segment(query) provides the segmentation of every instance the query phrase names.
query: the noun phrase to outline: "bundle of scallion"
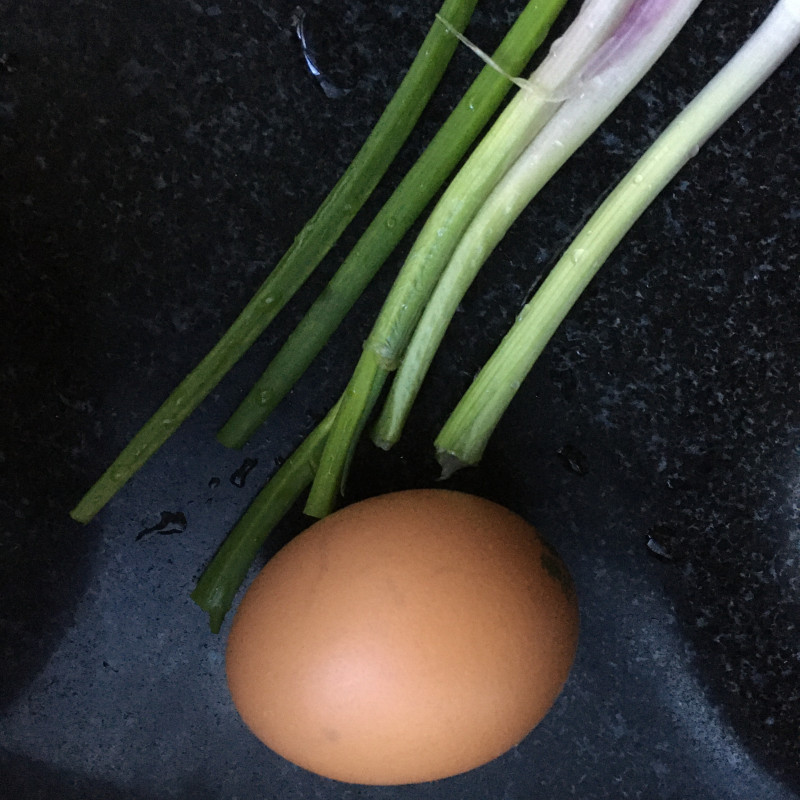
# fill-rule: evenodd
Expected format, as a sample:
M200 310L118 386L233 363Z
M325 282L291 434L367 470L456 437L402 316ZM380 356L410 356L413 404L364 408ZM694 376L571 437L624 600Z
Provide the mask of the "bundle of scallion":
M383 306L348 385L326 416L272 477L225 540L200 579L191 597L210 615L211 630L218 630L235 594L269 532L311 485L305 511L315 517L328 513L337 502L353 450L392 373L396 372L372 436L384 448L396 441L448 321L475 274L524 207L631 90L663 52L699 4L699 0L586 0L570 25L529 79L517 81L520 88L446 189L417 238ZM800 0L780 0L749 41L665 131L601 205L549 275L442 429L435 443L445 472L479 460L491 432L539 353L588 282L641 213L701 145L774 70L800 40ZM528 36L516 25L455 112L449 124L457 133L487 91L483 120L465 137L441 133L396 192L254 390L218 436L227 445L240 446L304 370L372 276L463 155L510 85L494 64L515 75L520 70L564 2L552 2L546 14L526 8ZM164 415L140 441L134 440L73 513L76 519L89 519L171 432L161 436ZM185 397L176 391L184 418L203 398ZM218 359L227 366L213 373L216 383L243 350L240 341L235 354ZM445 3L442 10L444 32L458 28ZM248 344L258 335L259 322L248 335ZM412 194L421 193L413 208L408 203ZM539 22L534 36L529 32L534 20ZM207 377L199 390L210 390Z
M800 0L781 0L744 46L662 134L595 212L535 295L448 420L435 442L444 473L448 474L460 466L476 463L502 414L550 337L588 282L645 208L714 131L763 83L800 41ZM413 395L453 308L477 269L518 213L553 168L552 162L544 169L539 165L550 140L565 141L570 130L570 106L561 117L554 115L550 131L547 125L499 183L454 245L451 256L422 316L433 321L431 329L420 324L411 335L412 348L417 341L426 357L419 360L411 347L395 354L417 376L409 394L396 390L396 397ZM191 596L210 616L211 629L217 631L238 587L272 527L319 472L318 462L342 404L342 398L260 493L206 569ZM624 27L594 64L599 68L607 55L636 52L636 42L625 37ZM386 410L375 428L379 443L386 445L386 420L396 419ZM371 408L378 396L378 391L361 398L361 408ZM385 408L393 409L391 391ZM428 340L436 342L430 351L425 350ZM396 380L405 378L402 368Z

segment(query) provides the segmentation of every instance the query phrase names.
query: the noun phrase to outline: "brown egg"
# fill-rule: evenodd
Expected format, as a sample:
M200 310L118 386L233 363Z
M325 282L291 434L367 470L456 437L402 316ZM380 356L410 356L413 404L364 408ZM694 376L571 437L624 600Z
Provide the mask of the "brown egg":
M227 675L232 698L245 723L259 739L283 757L311 771L342 781L367 784L404 784L443 778L483 765L519 742L542 719L562 689L574 658L578 633L578 608L571 580L563 562L524 519L502 507L478 497L444 489L393 493L353 504L312 525L273 556L248 590L234 620L227 647Z

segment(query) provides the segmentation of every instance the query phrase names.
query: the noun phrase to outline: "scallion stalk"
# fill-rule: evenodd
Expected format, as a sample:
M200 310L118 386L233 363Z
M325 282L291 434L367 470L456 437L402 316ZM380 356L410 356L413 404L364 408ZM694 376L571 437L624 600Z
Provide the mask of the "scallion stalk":
M519 215L539 191L639 82L658 59L698 6L701 0L637 0L622 24L597 52L580 75L574 91L500 181L474 218L462 237L426 306L409 344L372 433L374 442L387 450L397 441L431 362L460 301L482 265Z
M350 253L240 405L218 433L218 440L228 447L239 448L245 443L299 379L379 269L467 151L511 88L511 82L492 66L485 66L423 153L364 232ZM530 0L493 55L493 61L508 74L515 76L524 68L544 38L566 0Z
M464 232L488 195L519 156L574 90L576 79L598 50L625 21L627 15L639 0L586 0L576 18L542 63L516 95L455 177L437 204L414 244L365 343L365 348L328 437L319 468L306 503L306 514L321 517L329 513L336 504L353 451L389 373L397 368L407 344L434 287Z
M413 128L439 82L455 50L457 41L441 21L436 18L406 75L361 149L320 207L296 238L290 248L219 341L167 398L69 514L79 522L88 522L142 466L177 429L261 334L288 300L309 276L338 238L378 183ZM456 30L464 30L478 0L445 0L439 12Z
M544 347L589 282L642 213L705 142L774 71L800 42L800 0L780 0L765 20L733 57L671 123L597 209L564 253L477 376L439 433L435 443L439 459L446 475L459 467L478 463L495 427Z
M278 470L256 496L205 569L191 594L191 599L209 614L211 632L218 632L236 594L264 543L274 528L288 512L312 481L324 443L338 407L336 404Z

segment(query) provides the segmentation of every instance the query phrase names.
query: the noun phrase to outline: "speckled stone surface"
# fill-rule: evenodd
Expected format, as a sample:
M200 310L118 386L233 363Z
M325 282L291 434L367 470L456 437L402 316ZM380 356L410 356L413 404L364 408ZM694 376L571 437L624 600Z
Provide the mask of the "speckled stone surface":
M656 200L569 315L510 407L479 468L460 472L447 485L486 495L524 514L558 548L574 574L581 598L582 636L575 670L551 714L520 746L481 769L433 784L386 789L341 785L307 773L261 747L240 723L224 688L224 644L188 597L196 577L248 501L338 392L410 238L377 279L317 364L242 454L226 451L213 440L217 430L335 267L367 219L365 214L241 364L98 518L85 528L71 522L66 512L181 376L206 352L290 242L354 154L409 63L434 11L434 3L307 2L303 8L320 60L345 96L328 98L306 68L292 22L295 1L159 2L4 0L0 4L0 228L4 269L0 292L0 520L0 787L14 798L282 798L505 798L780 799L800 797L800 382L800 293L798 273L800 54L796 53ZM659 131L765 14L768 2L707 0L653 72L520 218L462 304L423 391L404 440L388 454L365 444L356 455L348 499L437 481L430 443L445 415L581 221ZM442 88L390 174L395 178L409 165L478 67L474 55L460 48ZM469 31L488 50L521 5L483 0ZM306 524L298 509L276 532L261 561ZM257 462L245 480L231 480L247 458ZM387 195L380 187L367 213Z

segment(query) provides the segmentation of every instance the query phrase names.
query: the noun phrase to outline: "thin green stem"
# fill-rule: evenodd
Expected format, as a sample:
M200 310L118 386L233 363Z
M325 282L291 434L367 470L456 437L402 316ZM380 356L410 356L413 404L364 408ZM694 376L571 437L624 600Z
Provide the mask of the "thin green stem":
M320 518L326 516L336 505L360 435L370 412L377 402L388 373L374 352L366 350L359 361L340 401L339 409L328 436L305 508L305 513Z
M800 41L800 1L781 0L750 39L665 130L598 208L570 245L473 382L445 424L435 442L441 464L448 474L458 467L478 463L494 429L542 350L581 293L614 249L649 205L702 145L769 76Z
M336 405L283 464L257 496L231 531L199 579L191 595L192 599L209 614L210 629L216 634L219 630L225 615L228 611L257 554L274 528L297 501L304 490L311 484L328 434L337 409Z
M283 257L221 339L169 396L71 512L76 521L88 522L158 449L202 401L246 351L307 278L338 238L375 187L411 131L441 78L458 42L439 20L435 20L410 68L372 132L351 164ZM464 30L478 0L445 0L439 13L457 30Z
M305 371L382 265L464 155L513 85L493 67L487 65L479 74L426 149L376 216L331 280L238 408L218 433L219 442L236 449L244 444L290 390ZM515 76L519 74L543 40L566 0L530 0L493 55L493 61L509 74Z

